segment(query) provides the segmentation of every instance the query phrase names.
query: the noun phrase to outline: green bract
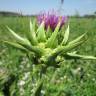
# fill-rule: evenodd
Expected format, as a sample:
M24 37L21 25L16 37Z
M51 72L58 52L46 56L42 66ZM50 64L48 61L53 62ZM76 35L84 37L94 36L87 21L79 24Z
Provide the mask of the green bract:
M57 66L61 61L67 58L67 59L70 58L75 59L73 58L82 59L96 59L96 57L90 56L85 56L79 55L73 52L74 53L69 53L69 51L70 51L78 46L79 46L87 40L86 37L86 33L85 33L74 40L69 42L68 40L69 36L69 24L66 30L65 31L64 37L61 43L59 45L57 37L60 27L60 21L57 25L54 31L50 37L48 38L46 30L44 28L44 22L42 22L40 26L37 29L35 33L35 26L34 22L32 23L30 19L30 31L28 32L26 32L26 38L24 38L15 33L13 30L8 27L6 28L10 31L10 35L13 36L16 42L4 41L4 42L21 50L22 50L28 54L30 53L30 54L34 55L34 57L38 62L38 64L45 64L47 66ZM62 59L63 57L64 59Z

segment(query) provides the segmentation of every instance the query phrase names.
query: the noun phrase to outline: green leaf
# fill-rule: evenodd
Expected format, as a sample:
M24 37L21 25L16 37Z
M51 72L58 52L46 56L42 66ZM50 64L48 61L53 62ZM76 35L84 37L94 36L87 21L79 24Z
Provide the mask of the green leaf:
M82 55L71 53L66 53L64 56L65 58L70 59L78 59L91 60L96 60L96 57L92 56L88 56Z
M7 26L7 28L16 41L22 44L26 44L30 45L30 42L26 39L23 38L18 35L11 29Z
M18 44L22 46L28 50L35 53L36 55L40 56L44 53L43 49L42 49L38 47L32 46L28 40L26 39L24 39L18 35L11 29L8 27L7 26L8 29L15 38ZM19 47L20 47L20 46L19 45Z
M67 41L68 43L69 33L69 24L65 32L63 41L62 41L61 45L66 45Z
M57 26L51 36L47 41L46 43L46 47L51 48L55 48L57 46L54 46L55 41L56 43L57 36L60 26L60 21Z
M36 56L42 56L44 54L44 50L41 48L37 46L33 46L25 44L19 44L21 45L28 50L35 53Z
M60 46L55 49L52 54L52 56L56 57L58 55L63 53L64 54L69 51L77 47L78 46L79 46L86 41L85 40L84 37L81 41L71 44L69 44L65 46Z
M41 93L41 92L43 84L43 80L42 80L39 82L38 83L37 87L33 90L35 90L33 95L31 96L42 96L40 95Z
M70 42L69 43L69 44L73 44L77 42L78 42L84 38L87 33L88 32L85 33L78 37L74 40Z
M46 41L46 37L44 27L44 23L43 21L37 30L37 37L39 42L45 42Z
M35 27L32 23L30 19L30 31L28 32L27 33L28 40L30 41L32 45L37 45L38 41L37 40L35 31Z
M44 50L40 48L35 46L31 46L23 44L16 43L7 41L4 41L5 43L19 49L26 52L32 52L36 54L34 55L41 56L44 52Z
M47 62L48 60L48 64L50 60L50 62L55 60L55 58L59 55L65 54L69 51L70 51L78 46L79 46L86 41L85 38L81 38L83 39L81 41L70 44L69 44L65 46L59 46L55 49L53 51L46 59ZM53 59L53 60L52 61L52 59Z
M6 41L2 41L5 43L12 46L12 47L19 48L17 49L27 52L29 51L21 45L17 43L13 42Z

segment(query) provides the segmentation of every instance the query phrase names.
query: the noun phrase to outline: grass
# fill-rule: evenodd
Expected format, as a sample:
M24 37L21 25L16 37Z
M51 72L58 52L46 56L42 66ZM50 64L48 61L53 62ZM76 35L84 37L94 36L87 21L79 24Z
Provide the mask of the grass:
M32 84L32 70L34 70L32 65L26 56L21 52L11 47L4 44L1 41L4 39L10 40L10 38L8 34L8 31L5 26L7 25L11 28L17 32L21 35L28 31L29 31L29 18L27 17L0 17L0 76L2 73L2 69L6 70L7 69L9 73L11 73L16 76L12 80L12 85L9 81L10 81L12 76L7 80L8 82L7 83L9 84L4 83L3 85L1 84L2 80L1 78L0 81L0 85L1 91L5 92L3 89L3 86L8 87L7 85L11 85L10 86L9 90L6 91L7 95L10 96L21 96L23 93L23 96L31 96L34 86L37 86ZM44 82L45 85L44 85L42 92L43 95L44 93L44 91L43 90L46 89L46 96L96 96L96 61L88 60L89 61L83 60L85 61L79 60L69 60L71 61L66 61L62 64L60 69L57 69L57 72L54 73L53 68L50 68L47 72L46 78L47 78ZM78 53L81 54L92 55L96 56L96 19L88 18L71 18L69 19L70 23L70 40L80 35L85 32L89 32L87 33L88 37L88 41L83 44L82 46L78 47ZM22 85L21 87L20 83L23 79L27 72L29 74L27 78L28 79L24 81L26 82L23 87ZM38 71L36 71L34 75L34 76L37 80L38 76ZM54 76L52 74L57 74L52 78ZM2 95L0 93L0 96L4 96ZM51 78L53 79L51 80L50 80ZM36 83L35 80L34 83Z

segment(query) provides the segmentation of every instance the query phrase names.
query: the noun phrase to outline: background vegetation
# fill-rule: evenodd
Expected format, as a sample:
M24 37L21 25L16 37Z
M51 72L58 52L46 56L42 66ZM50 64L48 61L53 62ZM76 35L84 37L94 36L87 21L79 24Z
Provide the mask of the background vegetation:
M6 82L2 83L2 79L0 78L0 91L1 91L5 92L5 96L32 96L30 95L33 91L32 88L36 87L35 80L33 81L35 82L31 82L32 76L32 71L34 67L23 53L11 47L6 45L1 42L4 38L6 40L10 39L9 34L8 36L8 31L5 26L7 25L11 28L17 32L22 35L23 34L27 31L29 31L29 18L35 19L31 17L15 16L16 17L10 16L11 17L0 16L0 76L3 74L5 81ZM54 73L53 72L54 69L50 68L48 71L48 73L45 81L43 82L46 84L43 89L46 89L46 96L57 96L55 95L62 96L96 96L96 61L90 60L86 61L76 60L72 60L68 61L65 61L62 65L60 69L55 72L56 76L54 75L54 80L50 80L52 77ZM81 54L87 54L96 56L96 18L84 18L86 17L80 18L73 18L69 17L70 25L70 40L80 35L85 32L88 32L88 41L78 48L79 49L78 53ZM38 78L38 71L36 71L36 72L34 75L35 78ZM25 83L22 87L22 84L20 83L22 80L26 82ZM7 78L8 74L9 76L11 72L12 74L13 75L9 77L11 78ZM42 90L42 96L45 92L44 90ZM24 80L24 78L27 72L27 76ZM3 90L5 89L9 89L7 91ZM59 35L61 36L64 34L63 33ZM7 76L4 74L7 73ZM17 78L13 77L16 76ZM6 71L7 69L8 71L8 72ZM0 95L0 96L4 96L2 95ZM15 81L13 80L16 79Z

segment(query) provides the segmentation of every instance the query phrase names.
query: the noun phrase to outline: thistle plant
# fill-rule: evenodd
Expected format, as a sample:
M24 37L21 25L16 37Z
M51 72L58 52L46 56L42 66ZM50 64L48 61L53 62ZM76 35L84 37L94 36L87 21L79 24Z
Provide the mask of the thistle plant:
M14 47L22 51L27 54L28 57L29 55L29 59L32 59L32 63L36 65L36 66L38 65L42 66L41 80L43 79L42 76L42 74L45 74L48 67L51 67L49 66L56 68L60 66L61 62L62 62L67 59L91 59L95 60L96 58L96 57L92 56L86 56L80 55L75 52L70 52L74 49L79 46L87 40L86 35L88 33L85 33L75 39L71 41L69 41L69 33L70 29L69 24L68 24L63 37L62 42L58 42L58 38L57 38L59 31L60 33L61 28L65 23L66 20L65 17L60 16L50 15L47 14L47 16L45 15L40 15L38 18L38 27L36 27L36 23L34 20L32 23L31 19L29 24L30 28L30 31L28 32L26 32L26 38L22 37L16 33L10 28L7 26L8 31L9 29L10 35L10 36L14 37L14 41L4 41L5 43ZM39 96L40 92L42 88L43 83L44 82L40 81L37 88L35 88L35 91L34 96ZM48 34L49 31L52 34L49 36L47 36Z
M69 33L69 24L66 30L65 31L64 37L61 43L59 45L58 41L57 36L60 29L61 21L59 21L56 27L49 38L47 38L46 33L47 33L45 29L44 30L45 24L45 23L43 20L42 22L35 32L35 30L34 21L33 24L30 20L30 32L27 32L26 34L26 38L24 38L15 33L14 31L7 26L7 28L9 31L11 35L12 36L13 36L16 41L15 42L5 41L4 42L23 51L27 54L32 54L36 60L37 60L38 64L43 64L47 67L50 66L54 66L54 67L58 65L60 63L58 63L63 57L66 58L69 56L69 57L81 59L96 59L95 57L91 56L85 56L79 55L74 52L69 53L71 52L70 51L78 46L79 46L87 40L86 35L86 33L85 33L74 40L73 40L69 42L68 43ZM34 63L35 65L35 62Z

